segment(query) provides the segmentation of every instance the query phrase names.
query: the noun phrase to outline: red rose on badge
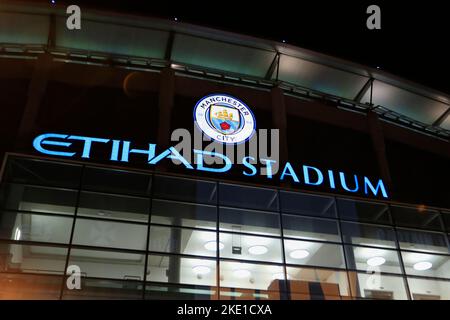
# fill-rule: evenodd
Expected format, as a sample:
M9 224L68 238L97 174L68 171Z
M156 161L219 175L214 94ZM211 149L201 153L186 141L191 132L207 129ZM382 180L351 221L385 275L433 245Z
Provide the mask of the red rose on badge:
M226 130L230 129L230 125L226 122L224 122L220 123L220 125L222 130Z

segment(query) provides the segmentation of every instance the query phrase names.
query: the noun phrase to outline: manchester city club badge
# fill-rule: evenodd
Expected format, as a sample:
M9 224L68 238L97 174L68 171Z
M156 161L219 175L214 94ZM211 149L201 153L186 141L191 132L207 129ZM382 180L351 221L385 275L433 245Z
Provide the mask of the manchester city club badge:
M223 94L214 94L201 98L194 107L194 120L199 129L212 139L219 142L229 144L236 144L244 142L252 137L255 131L256 124L254 116L248 106L243 102L229 95Z

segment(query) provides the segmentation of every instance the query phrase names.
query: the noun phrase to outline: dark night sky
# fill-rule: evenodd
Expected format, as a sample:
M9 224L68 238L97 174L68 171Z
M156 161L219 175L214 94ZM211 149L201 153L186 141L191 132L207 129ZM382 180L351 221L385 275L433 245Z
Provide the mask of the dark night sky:
M194 1L174 2L167 1L162 5L153 0L102 0L73 1L54 0L60 3L79 4L82 8L87 6L102 9L172 19L176 16L180 22L187 22L234 32L280 41L285 39L288 43L374 67L378 66L383 70L450 94L450 83L447 76L450 70L450 53L448 37L450 15L444 5L444 1L427 2L405 1L360 1L353 3L349 1L245 1ZM377 4L381 7L382 17L382 30L368 30L366 26L366 7L371 4Z

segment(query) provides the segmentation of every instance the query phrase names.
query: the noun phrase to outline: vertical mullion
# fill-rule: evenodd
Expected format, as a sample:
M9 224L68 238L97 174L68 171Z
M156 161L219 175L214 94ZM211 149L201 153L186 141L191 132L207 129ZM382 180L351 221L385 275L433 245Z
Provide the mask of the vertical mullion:
M220 226L219 199L219 187L220 183L216 180L216 286L217 300L220 300L220 249L219 251L220 243Z
M84 163L81 167L81 171L79 181L76 200L75 204L75 208L74 212L72 225L68 249L66 257L65 266L63 272L63 277L60 290L60 294L59 299L62 300L64 290L67 276L67 274L66 274L69 262L74 234L75 227L80 199L82 187L82 183L85 171L85 167Z
M145 251L144 273L143 281L142 296L143 301L145 298L146 286L147 278L148 260L148 256L150 236L151 219L152 209L153 199L153 195L154 185L153 187L154 179L154 174L150 175L150 187L149 204L149 208L147 226L146 248Z
M277 196L278 210L277 210L279 217L279 226L280 230L281 242L282 258L283 268L285 287L286 290L285 295L290 298L290 287L288 279L286 256L285 252L284 235L284 231L282 215L280 190L276 188ZM280 294L280 299L281 297L281 292Z

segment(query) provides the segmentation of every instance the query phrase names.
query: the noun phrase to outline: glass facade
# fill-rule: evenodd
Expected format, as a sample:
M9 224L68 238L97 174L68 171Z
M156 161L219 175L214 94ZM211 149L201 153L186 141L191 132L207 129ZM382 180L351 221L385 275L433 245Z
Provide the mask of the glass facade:
M233 184L224 182L129 171L86 164L67 164L63 162L10 156L4 168L0 192L0 299L319 299L450 299L450 253L449 248L450 213L434 209L400 206L384 203ZM81 271L81 290L67 290L67 266L77 265Z

